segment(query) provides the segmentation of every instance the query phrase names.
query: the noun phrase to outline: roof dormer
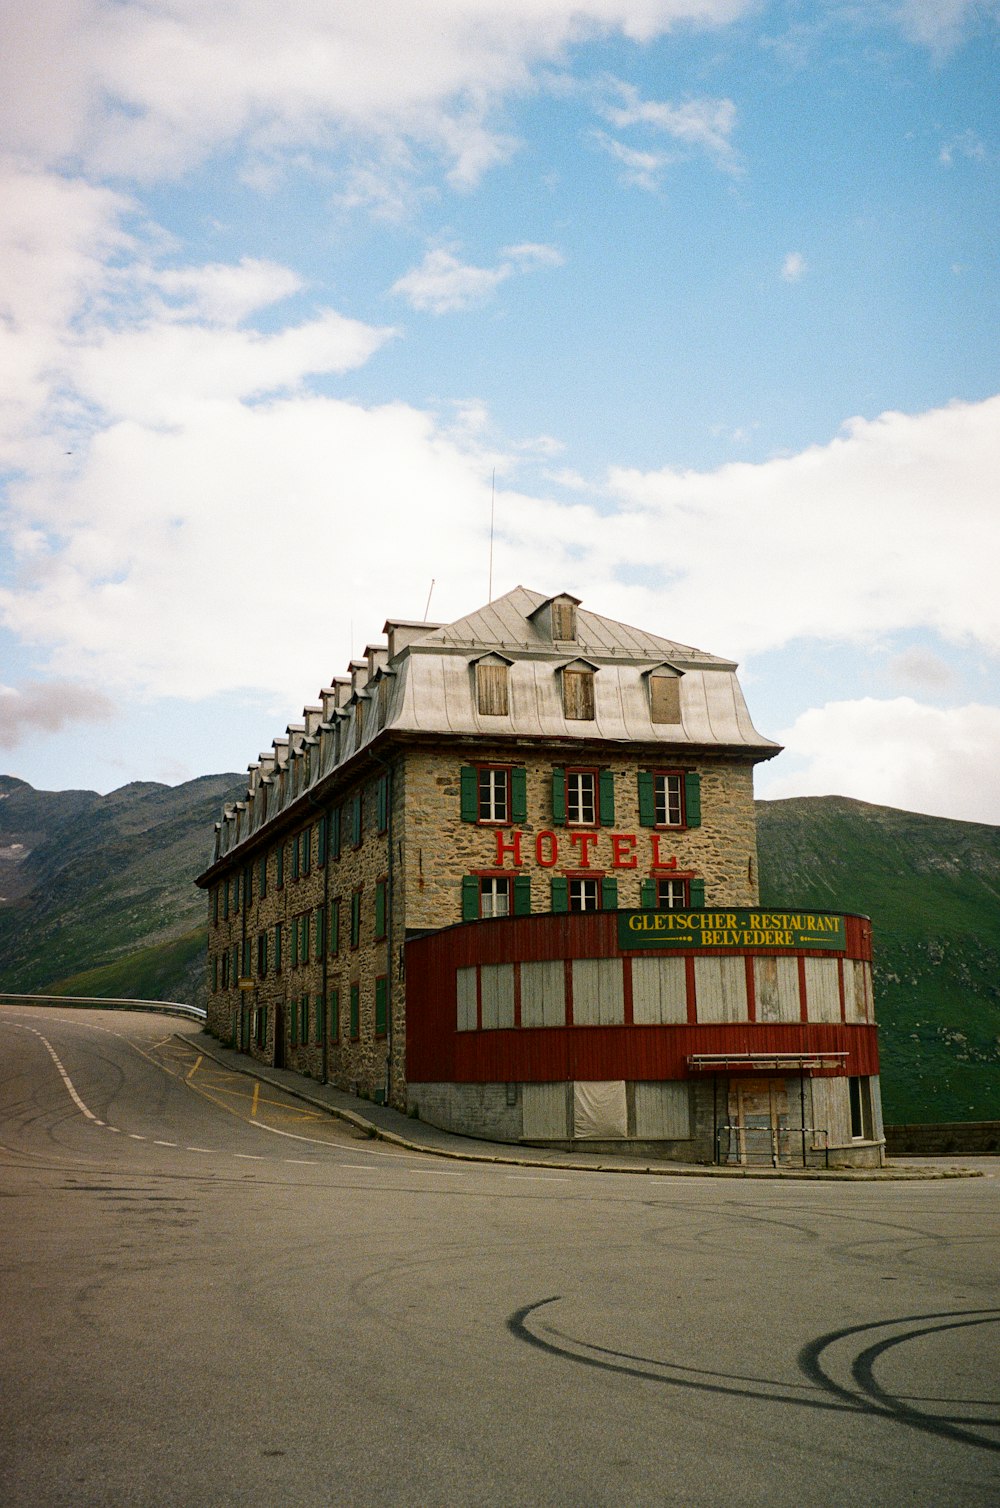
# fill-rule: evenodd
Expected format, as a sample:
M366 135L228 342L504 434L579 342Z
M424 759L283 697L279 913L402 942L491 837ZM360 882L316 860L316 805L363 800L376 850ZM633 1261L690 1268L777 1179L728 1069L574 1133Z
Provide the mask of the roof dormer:
M569 594L563 593L546 600L529 615L529 620L533 622L540 634L549 639L554 643L574 643L577 638L577 610L581 601Z

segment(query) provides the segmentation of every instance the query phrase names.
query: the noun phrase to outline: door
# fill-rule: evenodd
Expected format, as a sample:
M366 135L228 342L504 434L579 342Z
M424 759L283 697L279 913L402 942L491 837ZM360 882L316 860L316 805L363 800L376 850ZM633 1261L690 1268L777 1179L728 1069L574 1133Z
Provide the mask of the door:
M729 1161L750 1165L777 1165L789 1160L788 1109L786 1081L781 1078L735 1078L730 1081L729 1114L731 1129Z

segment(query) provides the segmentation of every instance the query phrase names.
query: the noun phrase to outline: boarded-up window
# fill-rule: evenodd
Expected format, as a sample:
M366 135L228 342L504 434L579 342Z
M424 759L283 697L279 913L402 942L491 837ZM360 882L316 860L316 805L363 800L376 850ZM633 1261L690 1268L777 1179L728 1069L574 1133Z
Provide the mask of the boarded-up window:
M626 1139L628 1134L626 1089L624 1081L584 1081L574 1083L574 1137L578 1139Z
M841 1020L838 962L835 958L818 959L806 958L804 968L806 985L807 1019L811 1022L837 1023Z
M870 1001L871 997L870 966L866 963L859 960L843 960L843 970L846 1020L850 1022L860 1022L870 1019Z
M457 1005L456 1028L460 1031L473 1031L477 1029L477 1004L476 971L475 967L458 969L456 975Z
M478 711L481 716L509 716L508 675L508 666L504 664L479 663L476 667L476 679Z
M669 724L676 724L680 722L680 682L678 677L659 674L649 675L651 717L652 723Z
M634 1086L635 1132L637 1138L650 1139L688 1139L692 1136L691 1121L691 1097L689 1084L682 1081L663 1081L659 1082L636 1082Z
M561 1026L565 1024L565 975L562 961L550 961L521 964L521 1023L523 1027Z
M740 957L714 956L694 959L697 1017L698 1022L731 1022L748 1020L748 1008L744 959Z
M757 1020L761 1022L796 1022L800 1020L798 961L794 958L780 957L755 957L753 961Z
M563 1140L567 1136L567 1095L565 1082L550 1083L525 1083L522 1092L522 1135L527 1139Z
M509 1028L514 1026L514 971L512 963L495 965L483 965L481 970L482 1026L483 1030Z
M685 961L681 958L663 958L653 957L632 959L633 1019L636 1024L684 1024L687 1020L687 994Z
M576 611L575 604L564 600L552 602L552 631L553 639L567 641L576 639Z
M576 1025L615 1025L624 1023L624 998L623 965L621 959L586 959L573 961L573 1018Z
M563 691L564 717L573 720L595 720L594 675L591 671L565 669L563 673Z

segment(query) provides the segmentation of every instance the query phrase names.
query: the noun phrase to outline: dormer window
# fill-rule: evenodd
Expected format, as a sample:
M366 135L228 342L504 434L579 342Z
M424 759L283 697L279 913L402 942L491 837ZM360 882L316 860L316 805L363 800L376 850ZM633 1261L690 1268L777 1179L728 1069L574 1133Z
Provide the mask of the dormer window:
M655 724L679 724L681 720L680 709L680 675L668 666L660 666L646 674L649 696L651 721Z
M595 717L594 667L585 661L579 660L563 668L562 673L563 710L566 720L594 721Z
M511 662L499 655L489 654L475 662L475 680L477 709L480 716L509 716L509 670Z
M552 635L554 640L563 641L574 641L576 637L576 604L572 599L564 597L555 599L551 604L552 618Z

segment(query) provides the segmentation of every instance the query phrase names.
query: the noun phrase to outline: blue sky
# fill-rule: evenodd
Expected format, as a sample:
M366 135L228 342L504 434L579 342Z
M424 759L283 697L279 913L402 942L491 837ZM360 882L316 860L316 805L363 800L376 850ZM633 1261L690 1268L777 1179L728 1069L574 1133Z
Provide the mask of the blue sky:
M1000 822L1000 618L993 578L998 552L998 5L955 0L816 5L735 0L424 0L374 0L362 7L195 0L49 0L4 23L0 243L0 466L4 487L0 571L0 766L38 786L99 788L243 768L394 615L432 618L458 617L487 599L492 478L497 489L493 589L571 590L594 610L736 658L755 723L787 750L758 774L761 796L837 793L965 819Z

